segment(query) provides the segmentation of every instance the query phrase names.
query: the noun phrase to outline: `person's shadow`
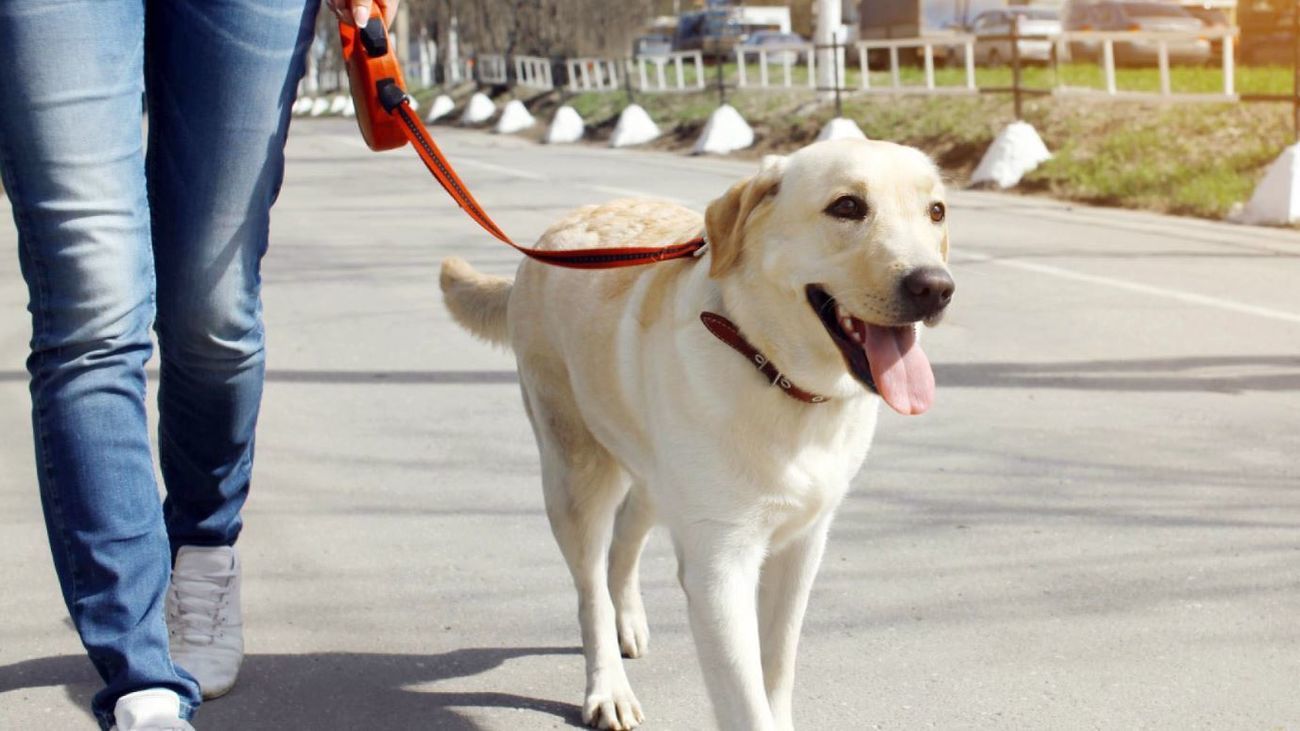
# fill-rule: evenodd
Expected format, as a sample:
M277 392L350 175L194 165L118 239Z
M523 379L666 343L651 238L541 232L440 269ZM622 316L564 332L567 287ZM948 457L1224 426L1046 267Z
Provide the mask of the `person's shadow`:
M581 728L581 709L574 704L495 691L448 692L407 689L411 686L473 676L496 668L508 660L525 656L581 654L577 647L538 647L534 648L468 648L437 655L402 655L359 653L333 653L290 655L253 654L246 657L235 689L225 698L204 704L196 718L200 728L215 731L273 729L310 729L314 731L385 729L427 729L439 731L479 731L483 727L456 711L476 707L521 709L553 716L560 724ZM69 655L24 661L0 668L0 694L32 687L66 685L71 700L86 710L100 683L86 657Z

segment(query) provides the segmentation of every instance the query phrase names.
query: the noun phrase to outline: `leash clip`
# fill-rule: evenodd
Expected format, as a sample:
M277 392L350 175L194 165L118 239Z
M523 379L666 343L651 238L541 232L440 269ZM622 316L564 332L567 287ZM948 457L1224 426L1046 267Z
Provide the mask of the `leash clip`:
M701 245L692 253L691 257L697 259L702 257L709 247L709 243L707 237L707 232L700 236Z

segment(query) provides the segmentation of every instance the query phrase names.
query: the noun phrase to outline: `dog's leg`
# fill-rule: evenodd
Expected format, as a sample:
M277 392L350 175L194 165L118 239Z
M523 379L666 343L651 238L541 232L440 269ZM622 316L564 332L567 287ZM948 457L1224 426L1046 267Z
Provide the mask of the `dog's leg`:
M813 582L822 559L831 516L827 515L809 528L805 533L767 558L763 566L760 580L759 617L762 636L762 665L768 700L779 731L793 730L792 699L797 650L803 620Z
M764 688L756 603L757 582L768 536L757 534L752 526L729 525L714 521L702 520L673 526L673 537L679 560L679 578L687 596L691 628L719 727L725 731L774 731L773 719Z
M614 612L607 580L607 560L616 512L627 490L627 477L615 460L594 440L577 414L558 403L551 407L532 397L525 387L525 399L541 453L545 503L552 530L569 567L579 598L579 616L587 673L583 721L600 729L633 729L645 719L625 673L619 649Z
M619 642L623 655L629 658L643 657L648 648L649 632L647 619L642 600L639 577L640 558L650 531L654 523L654 511L643 486L637 483L631 489L618 513L610 556L610 586L616 611Z

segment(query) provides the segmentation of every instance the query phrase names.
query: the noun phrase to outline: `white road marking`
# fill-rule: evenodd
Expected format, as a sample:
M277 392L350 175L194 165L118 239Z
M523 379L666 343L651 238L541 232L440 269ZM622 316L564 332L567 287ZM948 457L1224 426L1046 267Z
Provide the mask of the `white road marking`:
M1013 259L997 258L976 252L966 251L956 258L986 263L1082 282L1170 299L1186 303L1210 307L1273 320L1300 324L1300 314L1252 305L1231 300L1102 276L1083 273L1054 266Z
M474 167L484 170L520 179L534 181L545 181L551 179L546 176L521 170L517 168L493 164L466 157L455 160L454 165L466 167Z

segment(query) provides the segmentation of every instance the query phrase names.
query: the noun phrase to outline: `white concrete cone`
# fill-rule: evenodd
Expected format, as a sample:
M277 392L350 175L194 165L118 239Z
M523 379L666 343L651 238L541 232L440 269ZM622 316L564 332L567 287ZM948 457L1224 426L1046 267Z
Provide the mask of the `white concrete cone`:
M610 140L610 146L615 148L631 146L647 143L660 136L660 131L643 107L633 103L623 110L620 116Z
M413 111L418 111L420 107L418 100L413 96L408 95L408 100L409 108Z
M522 101L516 99L507 103L497 123L494 132L502 134L511 134L525 130L533 126L536 120L527 109Z
M313 105L313 100L309 97L303 97L296 100L292 108L292 113L296 116L300 116L308 113Z
M1300 143L1287 148L1271 165L1242 212L1233 218L1238 222L1249 224L1289 225L1300 221Z
M323 115L328 110L331 100L321 97L314 100L309 112L310 116L315 117Z
M428 123L432 123L450 114L454 109L455 103L451 97L445 94L441 94L434 99L432 103L427 117L425 121Z
M1023 176L1051 157L1050 153L1032 125L1019 120L1007 126L998 136L987 151L972 175L971 184L991 183L1003 189L1015 186Z
M754 141L753 130L734 107L724 104L712 113L692 151L693 154L724 154L751 146Z
M489 120L496 113L496 106L483 92L477 92L471 98L460 118L460 124L465 125L480 124Z
M343 117L350 118L355 117L355 104L353 99L349 96L346 100L344 107L341 113Z
M841 117L837 117L830 120L822 129L816 139L817 142L844 139L856 139L867 140L867 137L853 120Z
M572 106L564 105L557 109L552 121L544 138L544 142L551 144L573 143L581 140L585 132L585 124L579 114Z
M341 114L345 108L348 98L341 94L335 96L331 99L328 111L329 114Z

